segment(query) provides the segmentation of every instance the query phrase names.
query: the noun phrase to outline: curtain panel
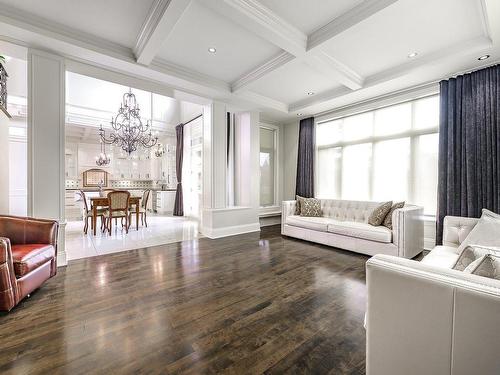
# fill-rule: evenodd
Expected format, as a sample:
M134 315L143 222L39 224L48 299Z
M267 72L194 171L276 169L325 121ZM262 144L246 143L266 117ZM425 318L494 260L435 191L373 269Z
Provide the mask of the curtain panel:
M500 213L500 64L440 82L440 115L439 138L438 187L438 196L436 244L442 244L443 218L448 215L471 217L480 217L482 207Z
M315 137L314 116L300 121L298 145L297 170L296 177L296 195L304 197L314 197L314 166L315 144Z
M174 207L173 216L184 216L183 205L182 175L183 155L184 136L183 132L184 128L184 124L180 124L175 127L176 133L176 164L177 186Z

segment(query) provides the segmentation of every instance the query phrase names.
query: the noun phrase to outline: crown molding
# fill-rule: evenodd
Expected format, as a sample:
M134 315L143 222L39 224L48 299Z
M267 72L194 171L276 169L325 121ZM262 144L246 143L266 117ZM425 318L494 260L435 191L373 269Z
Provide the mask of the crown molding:
M233 94L238 97L252 102L253 103L259 104L264 108L268 108L273 109L279 112L289 114L288 105L282 102L251 91L243 91Z
M2 4L0 8L0 21L10 25L16 27L49 37L64 42L99 53L105 54L109 56L127 60L130 61L135 60L132 50L129 48L102 38L70 28L55 22L50 21L32 14L20 11L10 6Z
M308 36L307 51L317 47L336 36L384 9L397 1L398 0L366 0L361 3L350 10L339 16L324 26L318 29Z
M364 80L358 73L336 59L327 52L320 50L316 50L310 53L310 58L305 60L307 64L322 73L352 90L356 90L362 88Z
M134 50L134 53L138 62L144 65L149 65L157 54L164 41L172 31L180 18L191 2L191 0L155 0L144 23L141 28Z
M233 92L237 92L254 82L296 58L293 55L285 51L284 51L279 54L235 81L231 85L231 89Z
M263 5L255 0L221 0L217 1L211 0L204 0L202 3L253 33L293 55L297 56L305 53L307 45L307 35Z
M447 59L451 59L457 56L468 55L473 55L486 50L492 46L492 42L489 37L481 36L467 41L458 43L449 47L445 48L420 56L414 60L409 61L405 63L374 74L365 79L363 89L372 87L395 79L408 74L426 65ZM291 112L296 111L304 111L311 108L312 106L327 102L348 94L353 91L340 87L291 104L289 107Z

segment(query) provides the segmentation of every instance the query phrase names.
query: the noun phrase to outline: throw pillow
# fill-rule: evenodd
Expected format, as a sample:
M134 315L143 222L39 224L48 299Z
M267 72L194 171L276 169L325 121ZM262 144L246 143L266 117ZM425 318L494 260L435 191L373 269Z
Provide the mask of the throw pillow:
M382 225L388 228L388 229L392 229L392 219L393 213L396 209L403 208L405 204L404 200L403 202L394 203L384 219Z
M489 254L482 257L476 266L471 271L472 274L490 278L500 280L500 257L490 254Z
M388 202L383 203L376 207L370 215L368 219L368 223L371 225L376 226L380 226L384 220L386 216L391 209L392 205L392 201L388 201Z
M474 263L481 258L486 255L491 254L496 254L500 255L500 248L489 248L480 246L470 245L461 251L457 260L455 264L452 268L460 271L464 271L468 268Z
M301 200L304 199L303 197L296 195L296 202L295 211L295 215L300 215L301 211Z
M500 247L500 236L497 235L500 233L500 215L494 213L483 208L481 218L457 249L459 253L466 247L471 244L487 247Z
M319 199L313 198L301 198L300 216L311 217L322 217L321 203Z

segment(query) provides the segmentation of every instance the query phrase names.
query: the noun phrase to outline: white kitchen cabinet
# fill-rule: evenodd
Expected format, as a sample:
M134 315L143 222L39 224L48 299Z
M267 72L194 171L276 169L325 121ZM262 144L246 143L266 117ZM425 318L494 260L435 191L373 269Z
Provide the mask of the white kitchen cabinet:
M174 209L176 191L157 191L156 194L156 205L157 213L164 214L172 213Z

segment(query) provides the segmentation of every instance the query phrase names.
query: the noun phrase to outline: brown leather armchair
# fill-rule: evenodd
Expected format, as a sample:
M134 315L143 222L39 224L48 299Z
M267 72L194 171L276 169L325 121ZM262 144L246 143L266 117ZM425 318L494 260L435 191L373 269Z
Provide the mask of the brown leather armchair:
M58 221L0 215L0 310L9 311L31 292L39 287L47 280L55 275L57 270L56 260L57 254Z

